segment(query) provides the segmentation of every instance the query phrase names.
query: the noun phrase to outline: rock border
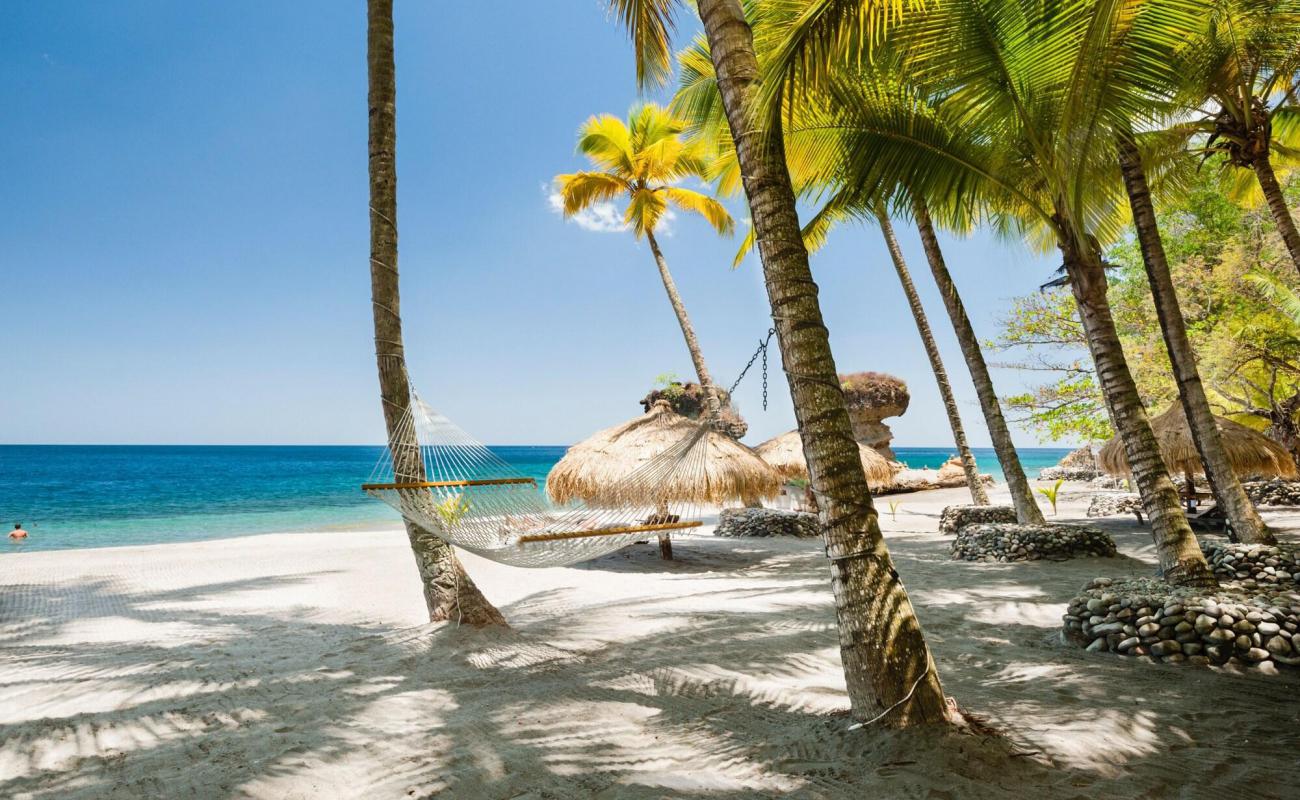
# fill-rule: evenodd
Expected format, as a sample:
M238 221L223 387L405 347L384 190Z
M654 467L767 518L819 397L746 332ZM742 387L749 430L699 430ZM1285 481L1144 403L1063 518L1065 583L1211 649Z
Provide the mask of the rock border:
M1201 548L1220 583L1236 585L1245 590L1300 587L1300 547L1288 544L1276 545L1215 543L1203 542Z
M818 515L809 512L763 508L722 509L714 534L721 537L754 537L791 536L797 538L822 538L822 531Z
M1042 560L1065 560L1077 557L1108 557L1116 555L1117 549L1111 536L1098 528L1068 524L1024 525L1001 523L970 525L959 530L951 546L953 559L987 562L1012 562Z
M1239 587L1224 586L1211 591L1173 587L1158 580L1142 578L1119 582L1099 577L1069 602L1063 620L1062 639L1092 652L1107 652L1164 663L1185 663L1202 666L1236 664L1275 673L1278 666L1289 669L1300 668L1300 591L1276 590L1256 595Z
M965 504L944 507L939 524L939 532L951 535L955 534L961 529L971 524L1016 523L1017 519L1014 507L1005 505L982 505Z

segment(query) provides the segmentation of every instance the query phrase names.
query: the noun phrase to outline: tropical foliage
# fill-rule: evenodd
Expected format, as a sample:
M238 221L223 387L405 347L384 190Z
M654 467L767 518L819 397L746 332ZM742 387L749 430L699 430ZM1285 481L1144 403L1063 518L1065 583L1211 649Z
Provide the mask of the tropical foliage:
M1300 280L1290 266L1289 256L1265 208L1239 206L1229 198L1228 180L1210 165L1161 203L1160 224L1175 281L1180 286L1183 312L1214 410L1268 432L1297 452L1297 413L1300 409L1300 310L1296 303ZM1067 289L1053 288L1016 299L1002 322L1002 333L990 346L1008 353L1003 365L1053 376L1033 389L1004 398L1012 413L1046 439L1105 439L1113 435L1073 301ZM1124 349L1133 360L1158 367L1137 371L1134 376L1147 407L1162 408L1177 400L1177 391L1160 338L1159 325L1136 242L1128 238L1109 249L1106 258L1113 266L1109 296Z

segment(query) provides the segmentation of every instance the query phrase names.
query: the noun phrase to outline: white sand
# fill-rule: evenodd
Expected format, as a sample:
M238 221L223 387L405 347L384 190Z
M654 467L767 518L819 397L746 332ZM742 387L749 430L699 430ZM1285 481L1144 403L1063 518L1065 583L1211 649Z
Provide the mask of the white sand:
M467 557L467 568L515 626L509 634L422 624L423 607L405 540L399 532L271 535L202 543L0 555L0 797L95 798L367 798L453 796L458 798L857 797L1199 798L1300 796L1300 679L1147 664L1063 647L1056 636L1066 600L1088 578L1148 574L1153 562L1148 534L1127 517L1107 522L1124 555L1117 559L1007 565L950 562L945 539L934 532L943 505L966 501L962 489L891 497L902 504L897 520L883 519L900 572L912 592L948 692L973 713L1007 733L1011 746L968 736L849 729L826 564L815 542L786 540L680 539L675 564L660 563L652 545L635 547L578 568L522 571ZM1061 518L1082 517L1083 502L1068 500ZM1300 516L1270 514L1274 524L1300 526Z

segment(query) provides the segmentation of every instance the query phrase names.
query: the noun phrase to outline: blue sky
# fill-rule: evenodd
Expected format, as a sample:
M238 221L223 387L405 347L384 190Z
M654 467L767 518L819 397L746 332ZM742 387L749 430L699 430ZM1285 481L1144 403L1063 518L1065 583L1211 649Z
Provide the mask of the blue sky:
M367 248L365 17L363 2L154 2L7 3L0 33L0 293L5 305L0 364L0 443L366 443L382 441L371 344ZM600 0L541 3L431 3L397 0L399 223L408 358L421 394L478 437L492 443L568 443L633 414L654 376L671 371L689 378L691 366L648 250L626 233L595 230L557 216L548 198L551 177L583 165L574 150L576 128L593 112L624 112L636 98L629 47ZM891 371L912 386L912 408L893 424L899 445L951 444L934 382L878 231L843 229L813 262L839 368ZM716 377L730 382L771 323L756 260L730 270L736 240L718 240L701 221L678 218L662 244ZM1021 246L982 235L947 243L948 258L982 338L991 336L1011 297L1034 290L1055 264ZM936 329L974 444L988 444L975 397L913 233L900 225L900 234ZM770 409L762 412L757 375L737 392L755 443L794 426L785 378L774 369ZM997 372L1001 391L1016 389L1027 376Z

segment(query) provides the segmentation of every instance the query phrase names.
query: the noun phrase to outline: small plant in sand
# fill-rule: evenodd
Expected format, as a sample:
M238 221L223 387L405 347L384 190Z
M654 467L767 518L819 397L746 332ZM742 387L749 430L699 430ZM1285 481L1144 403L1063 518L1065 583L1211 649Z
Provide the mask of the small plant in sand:
M1051 504L1054 516L1057 515L1057 505L1059 492L1064 482L1064 479L1058 479L1052 487L1039 488L1037 491L1045 496Z
M901 501L888 501L888 506L891 516L891 521L896 521L896 514L903 504Z

